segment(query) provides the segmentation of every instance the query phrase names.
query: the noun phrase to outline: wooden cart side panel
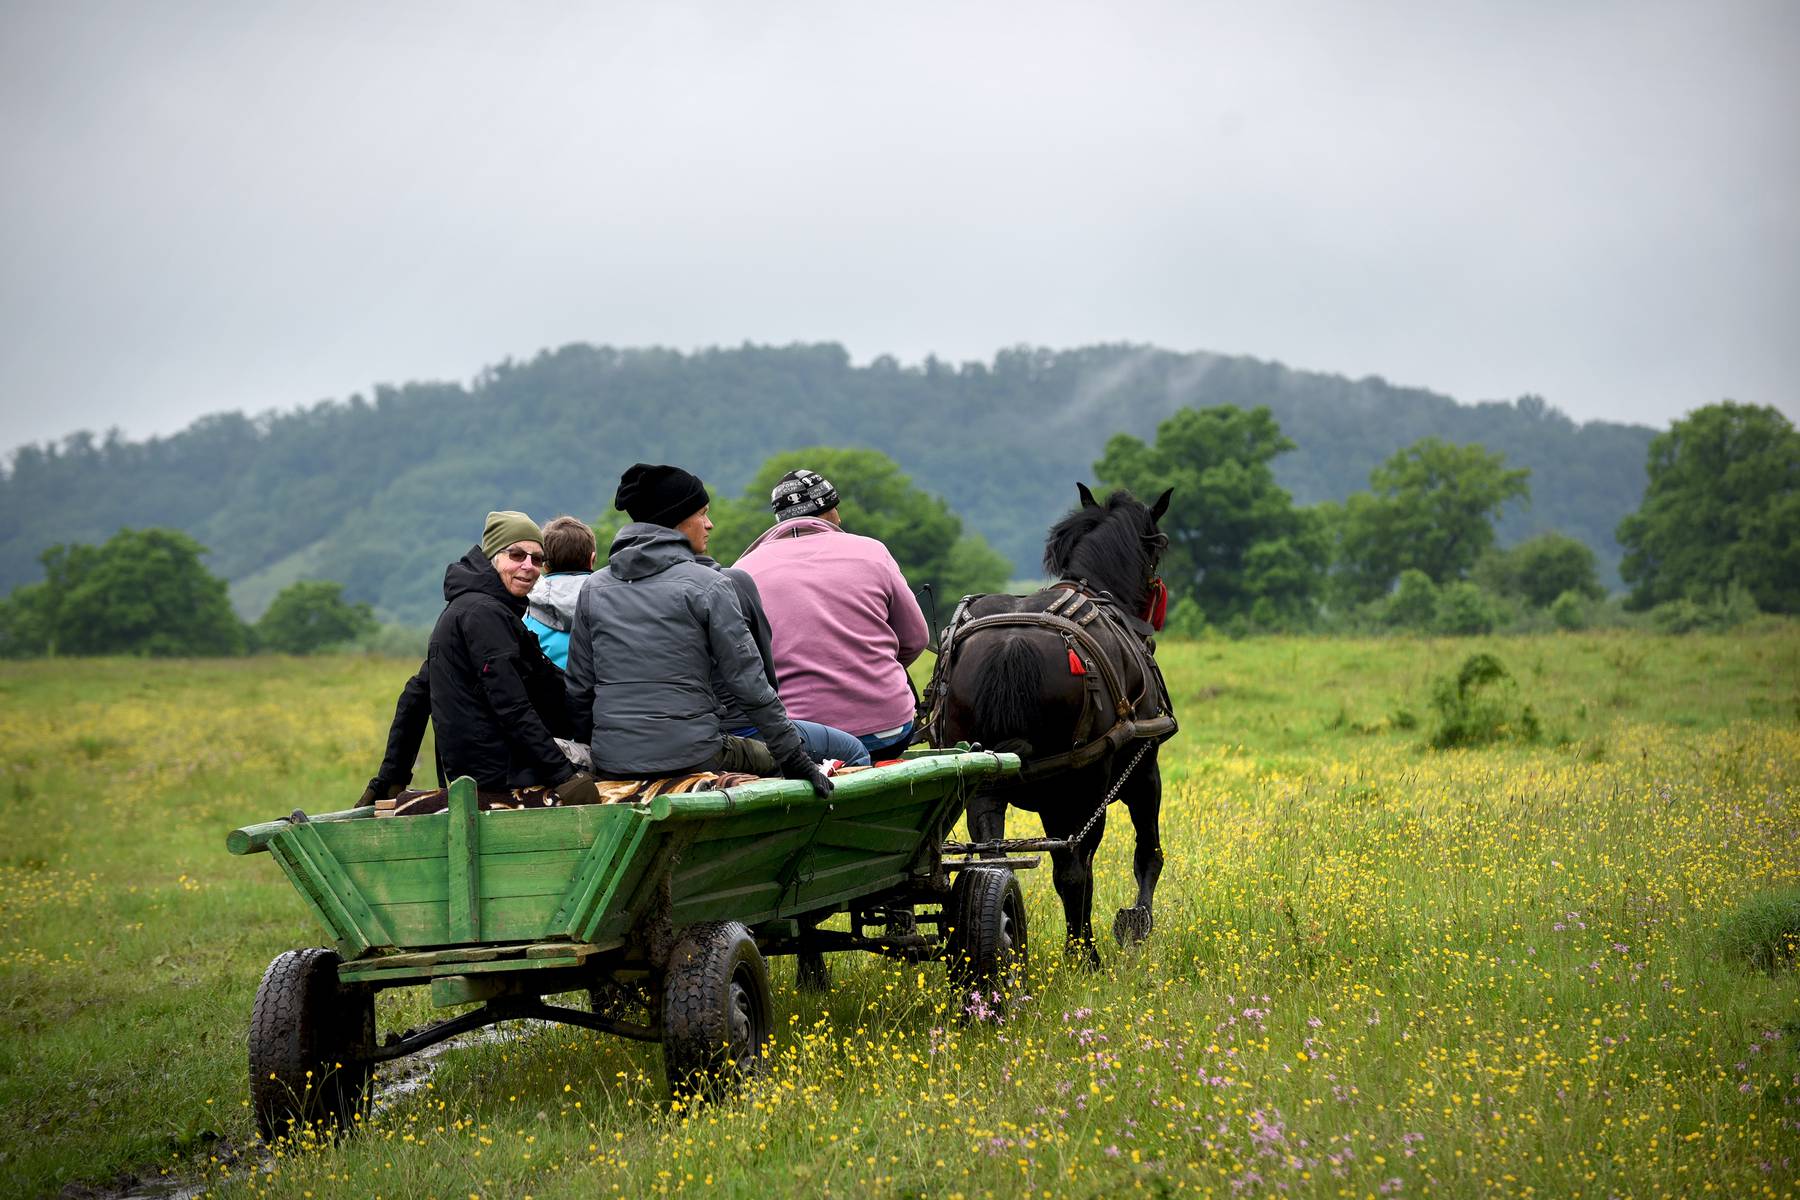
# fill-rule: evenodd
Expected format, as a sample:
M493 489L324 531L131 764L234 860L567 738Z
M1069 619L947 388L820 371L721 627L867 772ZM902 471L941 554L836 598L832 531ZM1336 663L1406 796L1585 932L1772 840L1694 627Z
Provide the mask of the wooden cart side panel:
M516 895L563 894L570 877L582 860L581 853L575 850L483 853L478 892L483 900ZM405 859L382 863L363 862L342 864L345 873L374 908L397 903L448 902L447 858L440 856L434 859Z
M483 899L480 907L483 942L517 942L541 940L555 914L560 897L559 892L530 896L503 896ZM404 947L431 947L463 944L462 940L452 935L448 918L448 906L440 901L389 904L381 911L393 932L396 945Z
M372 947L394 945L392 932L372 909L310 823L298 823L276 835L268 844L272 853L338 944L345 957L356 957Z
M381 863L413 858L444 859L448 840L448 813L313 825L340 863L372 862ZM563 850L579 854L588 848L603 823L622 810L622 806L580 806L568 808L483 812L482 847L484 854Z
M598 896L607 888L622 848L631 833L642 834L644 821L633 822L635 830L622 821L612 821L601 827L592 844L575 870L565 878L559 905L552 919L555 929L573 936L587 924Z
M691 845L681 864L672 872L671 885L676 902L689 902L715 892L733 892L750 880L773 881L811 843L812 829L791 829L744 837L705 837L716 829L709 826Z

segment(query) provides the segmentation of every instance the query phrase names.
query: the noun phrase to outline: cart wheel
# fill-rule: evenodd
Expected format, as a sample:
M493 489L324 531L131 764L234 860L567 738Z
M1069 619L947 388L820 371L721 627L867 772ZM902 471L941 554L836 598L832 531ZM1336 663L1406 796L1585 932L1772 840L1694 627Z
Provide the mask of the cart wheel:
M338 979L339 954L329 949L311 948L287 951L272 961L256 992L248 1041L250 1096L260 1133L268 1140L296 1132L308 1123L349 1127L366 1109L371 1066L364 1057L375 1042L374 993L341 986Z
M1007 998L1022 991L1027 962L1027 922L1022 890L1013 872L1005 868L973 867L959 873L946 909L953 922L945 946L950 978L959 996L971 1008L978 1009L996 993ZM971 993L982 993L982 1003L972 1002Z
M716 1098L761 1070L765 1047L772 1033L771 989L766 964L747 928L736 921L698 923L685 930L670 956L662 996L664 1066L673 1096Z

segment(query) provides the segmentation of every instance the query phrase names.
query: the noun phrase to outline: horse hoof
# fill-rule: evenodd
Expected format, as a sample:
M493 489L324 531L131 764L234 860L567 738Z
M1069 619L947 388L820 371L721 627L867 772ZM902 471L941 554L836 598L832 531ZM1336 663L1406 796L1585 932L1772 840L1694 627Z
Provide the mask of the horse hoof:
M1153 915L1150 909L1140 906L1120 909L1114 920L1113 931L1115 939L1121 947L1130 947L1140 943L1148 937L1153 927Z

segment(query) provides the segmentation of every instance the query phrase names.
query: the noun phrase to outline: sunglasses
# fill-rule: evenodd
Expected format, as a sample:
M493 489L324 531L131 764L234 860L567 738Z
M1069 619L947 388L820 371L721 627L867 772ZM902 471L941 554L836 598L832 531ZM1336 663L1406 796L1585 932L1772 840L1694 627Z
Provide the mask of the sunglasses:
M515 564L519 564L528 559L536 566L541 568L545 565L546 559L545 554L529 552L519 547L513 546L505 549L501 552L508 560Z

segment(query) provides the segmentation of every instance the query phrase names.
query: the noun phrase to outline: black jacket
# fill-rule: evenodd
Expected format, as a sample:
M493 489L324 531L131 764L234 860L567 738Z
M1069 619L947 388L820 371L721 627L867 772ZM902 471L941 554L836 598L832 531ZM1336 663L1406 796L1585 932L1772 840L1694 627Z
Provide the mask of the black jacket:
M522 623L528 599L511 595L478 545L445 571L444 593L447 603L432 632L426 661L400 694L378 780L387 785L408 783L429 716L435 731L440 773L446 781L468 774L482 790L561 784L574 770L552 738L571 733L561 672L545 657L536 638Z

